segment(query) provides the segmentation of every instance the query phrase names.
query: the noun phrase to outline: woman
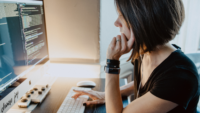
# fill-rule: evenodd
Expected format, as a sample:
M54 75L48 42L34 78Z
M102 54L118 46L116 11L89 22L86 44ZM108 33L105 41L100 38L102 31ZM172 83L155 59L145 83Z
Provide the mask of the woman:
M101 92L91 91L87 92L83 91L74 91L78 93L72 97L77 98L81 95L88 95L94 100L86 102L87 105L94 104L99 104L106 103L106 109L108 113L162 113L166 112L173 113L196 113L197 104L199 99L199 94L200 94L197 70L195 66L190 59L185 56L178 46L169 44L169 41L173 39L178 33L184 19L184 8L181 0L115 0L118 13L118 17L115 23L115 26L120 28L121 35L114 37L107 51L107 58L108 60L106 69L114 68L114 72L110 71L106 71L106 82L105 93ZM119 87L119 74L118 69L120 56L131 51L132 49L132 54L129 60L132 59L132 63L134 64L134 81L120 88ZM127 107L123 108L121 96L128 96L134 93L135 99Z

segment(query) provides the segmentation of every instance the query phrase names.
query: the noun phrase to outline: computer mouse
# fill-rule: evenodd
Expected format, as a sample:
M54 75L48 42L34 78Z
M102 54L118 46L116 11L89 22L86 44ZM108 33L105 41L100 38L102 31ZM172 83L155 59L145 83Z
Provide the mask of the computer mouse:
M84 86L86 86L91 87L89 86L95 87L96 85L97 84L92 81L81 81L77 83L78 88L79 87Z

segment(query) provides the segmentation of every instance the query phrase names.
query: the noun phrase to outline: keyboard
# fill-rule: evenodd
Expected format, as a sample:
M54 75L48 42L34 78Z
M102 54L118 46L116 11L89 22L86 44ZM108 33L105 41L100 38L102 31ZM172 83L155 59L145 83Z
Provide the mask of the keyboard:
M76 94L73 90L73 89L80 90L91 90L91 88L84 88L76 87L72 87L69 92L65 99L61 105L58 111L56 112L59 113L84 113L85 107L84 105L83 107L83 103L87 101L89 97L89 96L84 95L82 96L81 96L75 100L76 99L72 98L71 97Z

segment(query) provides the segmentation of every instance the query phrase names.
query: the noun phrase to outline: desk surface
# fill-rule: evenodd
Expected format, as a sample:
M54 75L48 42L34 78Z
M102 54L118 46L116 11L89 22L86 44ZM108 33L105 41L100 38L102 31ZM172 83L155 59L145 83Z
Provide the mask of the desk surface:
M38 105L34 111L31 113L56 113L67 95L71 88L71 87L75 87L77 82L81 81L86 80L94 81L96 83L96 87L92 89L98 91L104 91L105 89L105 79L95 78L86 78L82 79L78 78L66 78L62 77L64 78L58 78L52 86L50 91L46 98L44 99L42 103ZM105 104L101 104L103 105L94 105L86 106L85 113L106 113ZM123 103L124 107L128 105L128 101L127 97L123 97ZM125 85L125 79L120 79L120 86Z

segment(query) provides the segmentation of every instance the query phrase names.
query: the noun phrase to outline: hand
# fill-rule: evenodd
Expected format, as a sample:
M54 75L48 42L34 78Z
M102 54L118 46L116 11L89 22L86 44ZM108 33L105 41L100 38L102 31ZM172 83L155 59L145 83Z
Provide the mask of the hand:
M90 97L93 101L88 101L84 102L87 104L85 105L96 104L104 104L105 102L105 93L104 92L100 92L92 90L87 91L89 90L86 91L82 90L72 90L77 93L73 96L71 97L75 99L76 99L80 96L82 95L86 95Z
M108 48L107 53L107 59L118 60L119 60L119 59L122 55L127 53L130 52L131 48L132 49L133 44L135 40L134 33L133 35L132 29L130 29L131 35L130 34L130 39L127 41L125 36L122 32L121 37L119 34L118 36L113 38Z

